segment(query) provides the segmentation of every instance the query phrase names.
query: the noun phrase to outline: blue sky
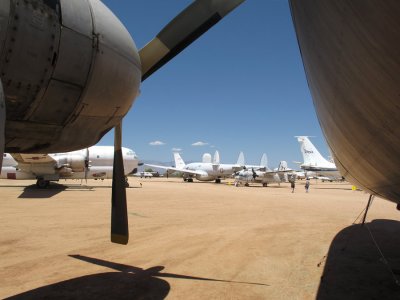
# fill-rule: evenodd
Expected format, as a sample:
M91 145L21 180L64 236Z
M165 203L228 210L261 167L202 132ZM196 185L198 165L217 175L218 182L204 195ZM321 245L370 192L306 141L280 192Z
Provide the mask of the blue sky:
M204 152L219 150L222 163L236 162L239 151L244 151L246 163L258 163L262 154L267 153L270 167L276 167L280 160L287 160L290 166L295 167L292 161L302 160L298 144L294 135L316 136L311 140L325 157L329 155L327 147L316 116L307 84L290 14L288 2L283 0L248 0L142 84L141 94L123 121L123 145L136 151L141 159L164 161L172 161L172 148L181 148L183 160L198 161ZM139 49L149 41L179 12L192 2L187 0L109 0L103 1L120 19L127 28ZM101 141L101 145L113 145L113 132L109 132ZM162 141L164 145L149 145L156 141ZM191 146L197 142L204 142L205 146Z

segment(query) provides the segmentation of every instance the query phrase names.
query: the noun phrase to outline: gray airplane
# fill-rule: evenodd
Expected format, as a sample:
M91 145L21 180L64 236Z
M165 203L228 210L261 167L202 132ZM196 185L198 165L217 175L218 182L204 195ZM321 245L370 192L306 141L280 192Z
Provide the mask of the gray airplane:
M232 174L240 170L244 167L242 159L243 159L243 154L241 153L236 164L221 164L219 160L219 154L217 150L214 156L213 162L204 162L204 155L203 158L203 162L195 162L187 164L186 165L179 153L174 153L175 167L168 167L159 165L145 164L151 167L159 168L164 169L168 171L173 171L182 173L184 180L189 182L193 182L193 177L200 181L215 181L216 183L220 183L222 179L227 178L232 176Z
M97 143L104 134L115 128L115 149L113 173L112 202L111 241L126 244L129 236L126 204L125 181L121 144L122 134L122 120L139 94L140 83L174 57L240 4L244 0L196 0L173 20L153 39L144 47L138 51L129 33L116 16L100 0L37 0L33 1L3 0L0 3L0 67L1 71L0 98L0 166L4 152L15 153L46 153L66 152L87 148Z
M372 195L376 195L397 203L400 210L400 141L399 126L400 107L399 103L400 69L400 2L396 0L343 0L339 1L325 0L290 0L290 7L305 70L318 118L341 175L349 181Z

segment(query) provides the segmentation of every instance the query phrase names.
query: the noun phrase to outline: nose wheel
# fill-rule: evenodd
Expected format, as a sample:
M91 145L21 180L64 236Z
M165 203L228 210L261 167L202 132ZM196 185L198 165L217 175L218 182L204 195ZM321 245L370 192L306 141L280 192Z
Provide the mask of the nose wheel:
M36 186L40 189L44 189L48 187L50 183L48 180L44 180L43 178L39 178L36 183Z
M130 187L128 186L130 186L128 181L128 177L125 177L125 187L128 188Z

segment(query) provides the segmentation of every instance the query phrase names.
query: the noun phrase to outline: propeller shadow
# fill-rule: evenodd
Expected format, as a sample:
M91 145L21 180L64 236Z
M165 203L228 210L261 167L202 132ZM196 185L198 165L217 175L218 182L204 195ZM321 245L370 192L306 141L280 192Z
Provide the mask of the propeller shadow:
M340 299L400 299L400 222L393 220L375 220L363 226L359 224L350 226L339 232L332 241L327 257L317 296L317 300ZM374 238L381 251L386 259L383 259L371 236L371 233Z
M143 269L138 267L116 263L99 259L78 255L68 255L71 257L86 262L112 269L119 272L109 272L83 276L42 287L13 296L6 299L153 299L157 300L166 298L171 288L169 283L161 278L167 278L208 281L230 283L246 284L268 286L267 284L223 280L183 275L162 272L165 268L162 266L157 266L147 269Z

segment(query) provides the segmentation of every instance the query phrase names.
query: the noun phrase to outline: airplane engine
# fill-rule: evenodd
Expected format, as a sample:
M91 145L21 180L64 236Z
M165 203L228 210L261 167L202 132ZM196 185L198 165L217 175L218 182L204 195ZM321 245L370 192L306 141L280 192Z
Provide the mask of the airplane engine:
M80 155L69 155L67 160L67 164L69 168L71 168L73 172L81 172L85 171L85 157L84 157Z
M117 18L100 0L1 0L0 5L0 74L5 96L6 118L5 151L19 153L46 153L65 152L83 148L93 145L107 132L118 124L129 110L138 94L141 77L141 64L137 49L129 33Z
M396 0L378 1L306 1L290 0L292 16L307 78L320 124L329 146L332 151L336 165L346 180L372 194L400 203L400 136L398 127L400 111L399 100L400 40L400 2Z
M73 175L73 170L70 168L66 167L62 167L59 171L59 174L64 177L69 177Z
M196 179L200 181L213 181L215 178L211 176L210 176L207 174L203 174L201 175L196 175Z

